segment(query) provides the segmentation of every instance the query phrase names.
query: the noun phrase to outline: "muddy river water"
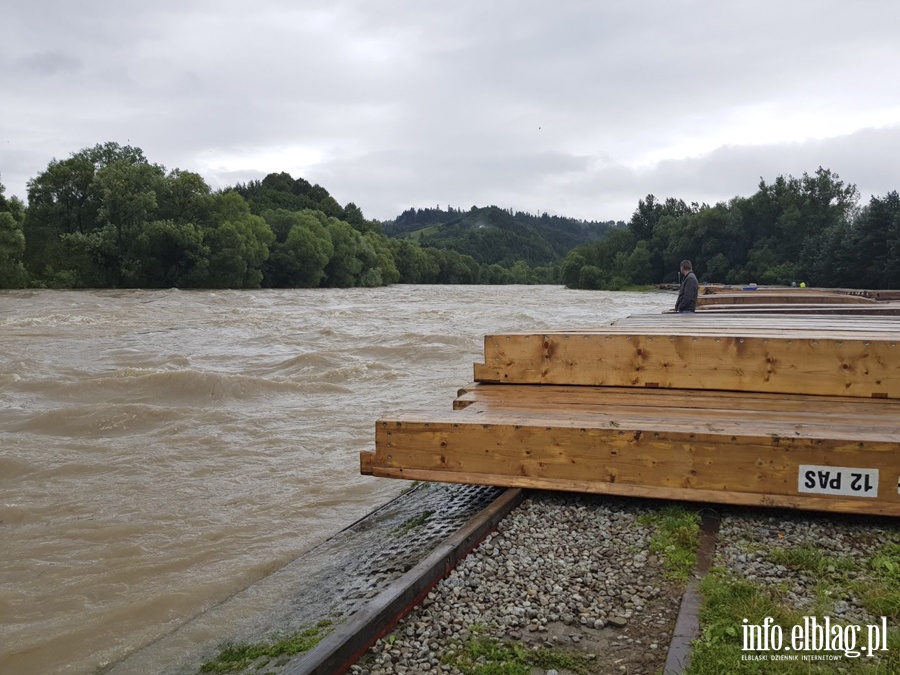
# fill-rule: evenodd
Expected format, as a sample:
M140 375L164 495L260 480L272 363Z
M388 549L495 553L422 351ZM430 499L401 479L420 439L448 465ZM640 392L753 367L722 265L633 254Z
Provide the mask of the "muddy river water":
M90 673L127 655L278 568L400 492L403 482L359 476L358 451L374 446L374 421L385 411L431 404L449 407L458 387L472 380L472 362L480 360L484 333L594 327L631 314L660 312L674 305L673 294L584 292L551 287L397 286L379 289L220 291L0 291L0 674Z

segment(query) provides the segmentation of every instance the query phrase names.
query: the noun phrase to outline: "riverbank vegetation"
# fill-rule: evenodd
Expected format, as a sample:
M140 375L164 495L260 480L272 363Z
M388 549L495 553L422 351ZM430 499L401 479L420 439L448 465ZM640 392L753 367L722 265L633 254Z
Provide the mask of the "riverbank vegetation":
M298 632L287 635L277 635L263 641L254 643L228 643L222 646L217 657L202 664L199 673L237 673L249 670L260 671L274 661L276 667L284 666L292 657L310 650L332 631L331 621L324 620Z
M386 223L368 219L354 202L341 206L324 187L281 173L214 192L199 174L150 163L139 148L108 143L77 151L66 160L54 160L28 183L28 202L6 197L0 183L0 288L219 288L379 286L396 283L482 284L564 284L572 288L618 290L676 281L679 260L690 257L702 281L734 283L800 283L848 287L899 288L900 282L900 198L896 191L860 207L858 191L824 168L801 178L779 177L771 184L762 181L756 194L713 206L692 204L674 198L658 201L652 194L640 200L630 222L588 221L487 207L410 209Z
M627 228L613 230L603 241L580 246L569 253L562 265L562 279L569 287L618 289L627 284L677 282L680 259L692 259L699 280L733 284L800 284L834 287L900 289L900 197L895 190L882 197L872 197L867 205L860 206L858 190L827 169L820 168L812 175L805 174L800 178L779 176L772 184L761 181L755 195L737 198L714 206L691 204L672 198L659 202L652 194L640 201Z

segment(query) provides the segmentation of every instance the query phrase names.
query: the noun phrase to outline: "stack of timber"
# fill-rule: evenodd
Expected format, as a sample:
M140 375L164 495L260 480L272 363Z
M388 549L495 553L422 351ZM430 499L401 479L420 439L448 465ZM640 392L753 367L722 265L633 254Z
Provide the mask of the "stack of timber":
M377 422L375 452L361 452L361 473L403 479L471 483L697 501L900 516L900 318L841 314L732 315L698 312L692 315L663 314L632 317L593 331L497 334L484 337L484 364L474 364L475 382L459 391L452 410L418 410L387 415Z
M720 286L704 286L696 304L698 311L726 314L818 314L825 315L844 314L866 316L900 316L900 292L882 291L860 291L856 290L770 287L740 289Z

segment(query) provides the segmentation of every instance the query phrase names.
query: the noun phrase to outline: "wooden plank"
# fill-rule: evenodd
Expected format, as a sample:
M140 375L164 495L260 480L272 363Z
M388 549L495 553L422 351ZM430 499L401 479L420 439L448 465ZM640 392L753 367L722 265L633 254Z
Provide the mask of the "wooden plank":
M721 441L724 437L729 443L757 442L761 437L767 442L783 436L797 441L808 440L847 443L900 443L900 427L896 419L873 415L858 419L813 411L802 413L744 410L691 409L656 407L583 406L572 408L563 405L511 405L503 406L475 403L460 411L443 411L439 414L417 412L392 415L391 421L400 424L407 422L470 424L485 427L497 425L586 429L590 428L625 433L652 434L657 438L667 438L670 433L683 434L693 440Z
M493 335L485 337L485 364L475 364L475 381L495 383L648 387L869 397L900 398L900 349L896 340L856 336L827 339L796 333L796 337L742 337L678 334L661 335L636 333L630 331Z
M859 296L875 300L900 300L900 290L853 289L808 287L804 288L781 286L758 286L756 290L746 291L744 285L707 284L700 287L700 295L727 294L741 294L762 293L782 295L796 295L800 296L814 294L825 294L839 296ZM677 290L678 285L671 285L670 288Z
M708 311L689 314L678 314L670 313L634 315L614 321L609 328L626 328L633 327L680 330L687 326L694 330L701 328L714 328L741 329L748 332L761 331L782 331L795 332L799 330L873 331L897 334L900 330L900 320L891 316L845 316L841 315L823 316L807 316L801 315L781 317L777 319L766 316L758 316L751 313L737 317L717 316ZM565 331L546 331L550 332L567 332Z
M809 293L825 293L839 295L846 293L845 289L808 287L803 288L791 286L775 286L769 285L757 286L755 290L747 291L743 290L748 284L733 285L723 284L706 284L700 286L700 294L728 294L761 292L770 293L798 295L803 295ZM865 294L863 290L857 294Z
M793 305L789 306L772 304L746 305L724 305L698 306L698 310L708 314L738 314L742 315L755 314L827 315L891 316L900 316L900 303L885 303L874 305Z
M540 335L637 334L664 336L674 336L757 337L775 339L847 339L900 340L900 323L895 317L825 316L811 315L807 317L799 315L788 315L776 317L761 315L718 315L712 312L673 315L666 322L650 323L617 323L592 329L566 330L544 330ZM852 323L813 323L808 319L855 319ZM876 318L892 320L879 326L869 322ZM769 325L765 327L755 325L753 319L766 319ZM509 333L524 335L528 333ZM771 325L776 322L782 325Z
M792 314L777 318L761 315L721 316L711 312L699 313L684 315L673 315L665 322L649 323L618 323L593 329L580 329L577 334L639 334L664 336L677 335L727 337L754 337L800 339L851 339L900 340L900 323L895 317L823 316L812 315L807 317ZM813 322L809 319L827 319L855 319L851 322L835 323ZM572 335L572 330L547 330L540 333L551 335ZM892 320L879 325L871 323L875 317ZM768 325L764 327L756 324L753 319L764 319Z
M365 475L372 475L373 471L373 465L375 457L374 453L363 451L360 454L360 474Z
M616 387L508 385L483 384L460 390L453 409L462 409L474 403L501 408L530 407L577 410L584 406L653 407L683 409L689 414L696 409L716 410L721 414L736 410L753 410L764 414L771 411L806 415L826 415L856 419L873 419L879 423L887 421L900 429L900 400L818 396L811 401L809 396L785 394L669 390Z
M863 296L843 295L819 292L795 293L777 293L762 291L749 291L741 293L702 295L698 296L697 307L724 304L732 305L745 304L770 304L774 303L785 304L799 303L806 304L814 303L821 304L870 304L876 301Z
M463 421L476 421L484 424L505 423L521 424L526 423L636 429L642 433L676 431L701 435L708 431L723 435L757 433L763 433L769 436L789 435L793 438L839 438L847 440L889 442L900 437L897 418L874 414L854 415L814 411L798 412L748 409L740 410L651 406L585 405L574 407L555 405L516 402L511 404L495 404L475 403L464 408L465 416L458 418Z
M381 420L376 427L376 453L371 465L374 475L395 475L410 478L415 471L441 473L439 480L456 480L453 476L468 475L471 481L502 485L497 476L543 482L558 489L605 492L610 484L630 486L655 497L665 496L657 488L681 492L693 490L807 500L798 488L800 465L879 469L878 497L849 499L843 495L814 496L817 507L873 513L893 509L900 515L900 497L897 486L900 469L900 436L881 429L862 434L858 427L840 425L797 428L783 421L771 421L768 426L739 419L718 420L714 428L650 416L618 418L613 425L587 414L565 416L554 409L543 416L533 414L480 414L475 405L459 413L412 413Z

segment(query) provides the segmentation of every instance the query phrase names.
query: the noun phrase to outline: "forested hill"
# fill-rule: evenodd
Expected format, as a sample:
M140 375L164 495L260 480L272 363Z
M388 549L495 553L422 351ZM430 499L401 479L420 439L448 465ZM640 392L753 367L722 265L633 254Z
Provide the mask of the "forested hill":
M493 206L481 208L473 207L468 212L452 209L409 209L392 221L382 222L382 231L388 236L410 240L423 247L450 250L470 256L479 263L509 265L521 260L531 265L544 265L558 261L576 246L601 240L612 227L624 227L625 223L585 221L544 214L539 216L522 212L512 212Z
M295 179L289 174L282 172L268 174L264 179L237 185L230 189L242 196L248 203L253 213L262 214L272 211L281 210L296 212L307 210L318 211L326 215L348 223L361 232L380 229L377 221L366 221L361 210L352 202L343 207L334 199L326 189L317 184L313 185L301 177Z

